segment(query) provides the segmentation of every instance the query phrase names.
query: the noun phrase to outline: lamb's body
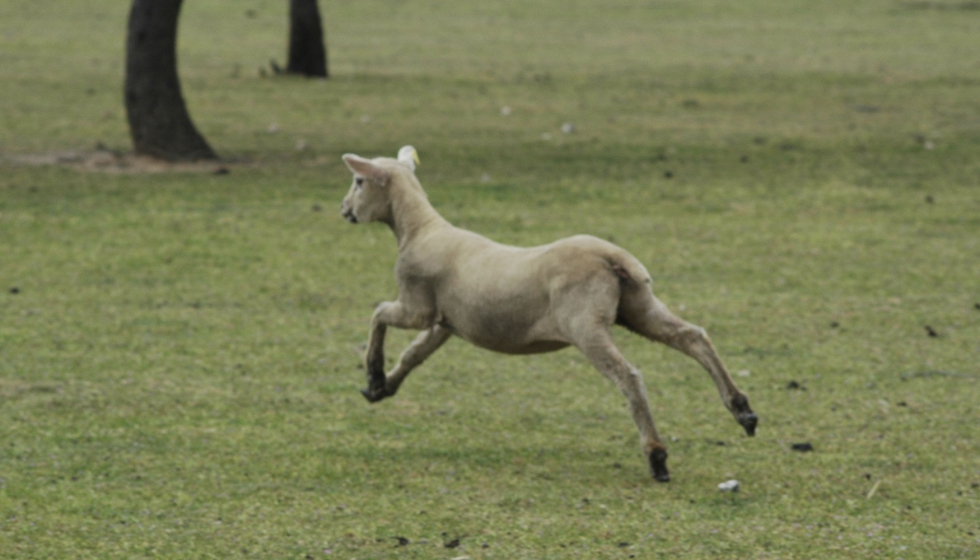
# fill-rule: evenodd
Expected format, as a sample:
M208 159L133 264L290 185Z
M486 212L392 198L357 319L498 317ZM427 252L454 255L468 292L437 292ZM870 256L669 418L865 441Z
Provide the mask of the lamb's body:
M697 359L712 375L724 403L752 436L758 419L749 407L747 397L737 389L703 330L675 317L651 292L649 274L640 262L623 249L595 237L579 235L539 247L521 248L503 245L449 224L432 208L413 173L414 148L405 147L397 161L383 158L368 160L347 154L343 159L355 174L355 182L341 209L349 221L382 221L390 226L398 239L399 254L395 269L400 294L397 301L381 303L374 313L366 357L369 387L362 393L372 402L394 395L407 374L454 334L488 350L512 354L525 354L553 351L573 345L579 348L597 369L616 383L628 400L655 478L669 481L665 448L655 430L640 372L625 360L613 343L609 328L618 323L648 338L674 347ZM423 331L403 353L392 371L385 375L383 351L385 329L387 325Z
M622 249L591 236L579 236L532 248L520 248L498 244L474 233L443 224L424 236L425 251L407 251L399 256L396 266L401 301L410 306L428 309L435 313L434 322L467 341L486 349L511 354L527 354L561 349L575 342L556 316L564 308L586 301L604 300L607 315L602 322L612 324L616 317L616 305L624 279L617 276L613 270L614 264L632 270L638 284L646 283L649 277L642 265ZM435 262L427 257L433 251L442 257ZM584 286L588 286L589 294L579 293Z

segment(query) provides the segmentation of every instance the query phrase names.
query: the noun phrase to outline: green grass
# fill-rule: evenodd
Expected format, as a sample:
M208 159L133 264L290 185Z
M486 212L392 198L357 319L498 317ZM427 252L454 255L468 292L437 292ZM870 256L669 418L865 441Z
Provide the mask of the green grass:
M763 558L974 558L980 555L980 388L980 78L980 14L970 3L862 2L323 2L333 75L328 82L258 76L270 57L285 58L285 2L187 0L181 22L180 59L184 90L194 121L219 153L233 161L230 174L104 174L13 164L13 156L68 150L130 149L121 92L126 2L10 0L0 10L0 558ZM724 410L707 375L686 357L620 331L616 340L645 375L657 426L670 439L672 482L658 485L649 478L623 398L573 350L531 357L498 356L453 340L410 377L396 398L371 406L361 398L360 354L373 304L395 296L393 236L381 226L349 226L336 212L350 180L339 154L389 155L408 142L421 152L419 175L437 209L453 222L504 242L531 246L576 233L596 234L626 247L648 265L660 298L708 331L762 417L758 436L749 440ZM388 354L393 358L414 333L390 332ZM722 494L715 485L732 477L743 484L739 494ZM812 454L786 449L807 440Z

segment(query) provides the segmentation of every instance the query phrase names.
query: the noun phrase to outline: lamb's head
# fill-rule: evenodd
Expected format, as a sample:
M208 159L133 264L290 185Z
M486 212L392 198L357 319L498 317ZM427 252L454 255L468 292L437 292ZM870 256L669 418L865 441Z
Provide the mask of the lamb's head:
M413 173L419 161L416 150L411 146L404 146L399 150L397 159L385 158L366 159L354 154L343 154L343 160L354 175L353 183L341 206L342 216L352 223L378 221L391 223L391 209L390 194L392 181L397 179L397 175L406 172Z

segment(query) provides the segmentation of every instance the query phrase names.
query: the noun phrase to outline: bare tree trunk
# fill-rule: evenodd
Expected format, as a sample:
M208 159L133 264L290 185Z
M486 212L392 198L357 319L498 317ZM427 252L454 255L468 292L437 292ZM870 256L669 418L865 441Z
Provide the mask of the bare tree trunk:
M326 50L323 35L322 25L317 0L290 0L290 23L289 46L287 72L300 74L311 77L328 77Z
M176 44L177 26L182 0L133 0L128 25L126 51L125 102L135 153L159 157L170 161L185 160L216 159L216 155L190 119L182 95L176 67Z

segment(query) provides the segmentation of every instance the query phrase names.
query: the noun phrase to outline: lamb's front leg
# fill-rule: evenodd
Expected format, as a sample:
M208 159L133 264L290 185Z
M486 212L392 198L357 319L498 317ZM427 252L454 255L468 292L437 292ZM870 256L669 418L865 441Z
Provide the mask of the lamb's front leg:
M443 327L436 325L431 328L421 332L401 354L398 361L386 379L385 391L387 396L393 396L409 373L426 359L451 337L450 331Z
M384 341L387 325L402 328L411 328L424 329L429 327L431 322L430 314L409 311L399 300L395 302L383 302L378 306L373 314L365 359L365 363L368 387L360 391L369 402L377 402L395 393L388 391L387 380L384 370Z

